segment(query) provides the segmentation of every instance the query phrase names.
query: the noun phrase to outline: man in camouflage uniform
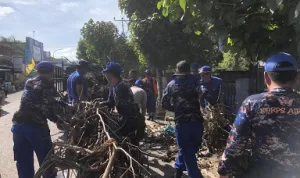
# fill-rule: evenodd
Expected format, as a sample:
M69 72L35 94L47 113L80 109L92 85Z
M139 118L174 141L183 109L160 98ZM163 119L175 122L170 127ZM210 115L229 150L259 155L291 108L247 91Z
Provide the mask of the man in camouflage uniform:
M138 145L139 141L143 137L145 128L145 120L144 116L140 113L138 105L134 101L133 93L128 85L122 80L121 76L122 70L118 63L112 62L108 62L105 69L103 71L109 83L111 83L109 91L109 96L107 101L103 102L102 101L102 105L106 105L110 108L116 108L120 116L120 125L122 125L120 132L123 136L129 136L133 144Z
M226 148L220 161L218 173L219 172L221 178L225 178L231 176L238 178L296 178L300 176L300 167L299 163L300 157L300 95L293 91L294 86L297 74L297 64L295 58L289 54L285 53L280 53L270 57L266 62L264 67L265 71L264 75L265 81L269 91L264 93L253 95L245 99L238 112L227 142Z
M197 164L196 154L200 148L202 139L203 131L203 118L200 109L199 99L198 92L198 86L199 82L198 78L190 74L190 65L186 61L182 61L177 64L177 73L173 76L173 80L168 84L164 92L162 103L162 107L167 110L175 113L175 119L176 127L175 127L177 143L179 147L179 151L177 159L175 164L176 172L175 178L182 178L183 171L187 171L190 178L203 178Z
M12 128L14 147L14 158L17 163L17 167L19 178L32 178L34 175L34 157L33 153L35 152L37 156L40 165L43 163L48 153L52 149L52 144L49 127L48 126L47 119L55 123L59 122L59 117L54 113L56 113L54 109L56 90L52 81L51 80L54 67L50 62L40 62L37 66L37 71L38 75L36 77L27 80L21 100L21 104L19 110L13 115L13 124ZM56 173L55 174L54 168L49 168L48 172L44 176L44 178L54 178Z
M218 78L219 77L212 76L212 68L209 66L204 66L200 68L201 82L200 80L201 90L202 95L201 98L200 103L202 108L205 109L209 102L210 105L216 105L219 100L220 92L222 83L222 79Z
M209 66L203 66L200 68L200 72L199 72L201 77L200 82L200 104L201 110L204 115L204 116L209 115L210 111L208 108L209 105L214 106L219 102L219 98L221 90L222 81L223 80L217 77L213 76L212 75L212 68ZM200 156L211 156L212 150L207 140L205 138L204 142L207 149L206 151L201 152ZM204 137L206 137L205 134Z

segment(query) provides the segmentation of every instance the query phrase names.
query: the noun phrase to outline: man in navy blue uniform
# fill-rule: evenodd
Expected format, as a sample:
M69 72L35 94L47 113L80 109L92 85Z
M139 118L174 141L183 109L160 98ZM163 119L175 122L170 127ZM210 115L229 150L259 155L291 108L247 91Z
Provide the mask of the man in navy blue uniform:
M21 104L19 110L13 115L13 124L12 128L14 147L14 158L17 163L17 167L19 178L32 178L34 175L34 157L33 153L35 152L37 156L39 164L41 165L45 159L48 153L52 149L52 144L49 127L48 126L47 119L55 123L60 122L59 116L54 113L56 113L54 108L55 102L55 97L57 93L53 83L51 80L54 67L50 62L40 62L37 66L37 76L31 79L28 79L25 85L23 94L21 100ZM55 178L56 173L54 167L50 167L44 177L45 178Z
M209 66L202 66L200 69L201 80L200 81L200 104L202 113L204 114L210 111L207 111L208 108L206 108L210 105L214 106L215 105L219 102L220 93L221 91L222 79L218 78L219 77L212 76L212 68ZM204 141L207 148L207 151L201 153L202 156L210 156L212 151L212 149L209 144L205 139Z
M86 80L84 78L85 73L88 71L88 62L84 60L79 60L76 67L77 67L77 70L70 75L67 81L67 90L69 99L69 103L70 102L73 104L79 101L86 100L88 96L88 88Z
M202 93L200 102L202 109L206 109L205 108L208 104L215 105L219 100L220 92L222 83L222 79L219 78L211 75L212 70L210 66L202 66L200 70L201 79L200 83L201 87L201 93Z
M191 74L198 78L199 81L201 78L199 72L200 65L197 63L195 62L191 64Z
M110 108L116 107L120 117L120 125L122 125L120 132L122 136L129 136L129 137L134 145L138 145L139 141L143 137L145 128L145 120L144 116L140 113L139 108L137 104L134 100L133 94L129 86L122 80L121 75L123 71L119 64L114 62L108 62L105 69L103 71L109 83L111 83L109 91L109 96L107 101L102 102L102 105L106 105Z
M190 65L186 61L182 61L177 64L177 73L173 76L173 80L168 84L164 92L162 103L162 107L168 111L175 112L176 134L177 143L179 147L179 151L177 159L175 164L176 172L175 178L182 178L183 171L187 171L190 178L203 178L199 169L198 170L196 155L200 147L202 139L203 131L203 118L200 109L198 90L199 82L198 78L190 74Z
M264 76L265 82L268 88L268 92L252 95L245 99L238 112L227 141L227 144L219 165L219 173L221 178L226 178L230 176L234 176L238 178L297 178L300 174L300 163L299 165L300 156L300 95L293 91L297 75L297 64L295 58L289 54L285 53L280 53L272 56L267 60L264 67L265 71Z
M198 76L199 75L199 71L200 65L197 63L195 62L191 64L191 74L194 75Z

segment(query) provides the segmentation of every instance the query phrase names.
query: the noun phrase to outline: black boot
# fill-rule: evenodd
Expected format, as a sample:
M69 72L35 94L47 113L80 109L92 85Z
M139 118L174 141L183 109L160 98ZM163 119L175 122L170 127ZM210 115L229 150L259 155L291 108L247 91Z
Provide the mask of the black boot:
M176 174L175 172L174 178L182 178L183 174L183 171L182 171L178 169L176 169Z
M150 119L152 121L154 121L154 116L151 116Z
M154 113L153 112L149 114L151 115L149 117L151 121L154 121Z

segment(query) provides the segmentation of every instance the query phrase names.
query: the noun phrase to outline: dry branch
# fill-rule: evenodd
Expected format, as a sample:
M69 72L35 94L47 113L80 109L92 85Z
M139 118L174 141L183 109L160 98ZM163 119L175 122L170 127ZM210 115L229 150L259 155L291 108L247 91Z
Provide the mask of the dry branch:
M63 170L68 169L68 172L73 169L76 174L76 178L105 178L114 177L117 175L123 175L123 177L140 177L141 175L144 177L150 177L150 174L143 165L140 158L135 157L136 151L141 155L140 150L126 142L130 139L119 134L120 127L118 124L118 119L117 115L110 113L107 108L100 105L98 100L91 102L83 102L77 105L76 108L77 112L70 118L64 120L70 125L64 133L68 135L68 139L63 142L53 142L53 148L54 154L50 155L40 168L34 178L40 178L46 171L47 173L49 167L55 165L58 169ZM71 178L71 174L70 176L65 178ZM125 169L118 169L120 168L127 168Z
M213 106L210 105L204 113L204 134L203 138L207 140L209 145L213 150L218 151L223 151L223 150L226 145L226 141L228 137L231 123L232 125L233 119L233 114L229 112L229 111L228 107L223 104L218 103L220 104Z

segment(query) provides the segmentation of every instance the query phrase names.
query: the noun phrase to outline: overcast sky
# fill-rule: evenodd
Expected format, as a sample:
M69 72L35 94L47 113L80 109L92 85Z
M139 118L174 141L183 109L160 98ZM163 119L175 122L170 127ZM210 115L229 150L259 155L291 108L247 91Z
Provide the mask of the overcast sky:
M120 11L118 8L118 0L0 0L0 36L9 36L13 35L17 40L25 41L26 36L33 37L33 29L35 32L35 39L36 39L44 43L44 50L53 52L57 49L63 48L63 50L58 51L55 53L55 57L66 56L72 60L76 60L76 51L77 43L80 37L80 30L84 23L88 21L91 18L98 21L113 21L114 16L119 20L122 16ZM121 25L119 22L115 22L115 23L121 31Z

